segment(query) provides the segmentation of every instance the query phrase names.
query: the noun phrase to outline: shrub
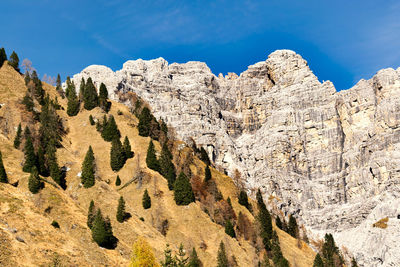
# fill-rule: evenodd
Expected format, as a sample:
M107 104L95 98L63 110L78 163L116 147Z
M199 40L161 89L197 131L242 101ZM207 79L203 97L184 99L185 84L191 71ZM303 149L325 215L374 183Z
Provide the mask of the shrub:
M53 220L51 224L54 228L60 228L60 226L58 222L54 220Z

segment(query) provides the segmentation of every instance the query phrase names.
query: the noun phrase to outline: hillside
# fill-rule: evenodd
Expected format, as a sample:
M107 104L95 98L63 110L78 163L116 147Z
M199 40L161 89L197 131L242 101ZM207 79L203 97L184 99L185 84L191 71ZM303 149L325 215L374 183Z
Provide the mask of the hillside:
M113 101L109 114L114 116L122 137L128 136L135 156L129 159L119 172L113 172L110 167L110 154L111 144L103 140L95 126L89 124L89 114L96 120L101 120L106 112L98 107L90 111L81 108L77 116L69 117L66 113L67 101L58 97L59 102L63 109L57 111L66 132L62 137L62 147L57 150L58 164L65 167L67 188L64 190L49 183L37 194L30 193L28 189L28 180L29 174L22 171L23 152L12 147L18 124L23 128L28 124L35 133L38 127L31 115L20 102L27 91L23 77L5 63L0 70L0 128L1 150L9 184L0 184L0 266L127 266L130 260L132 244L141 236L149 242L158 260L162 260L167 242L176 251L181 242L189 252L194 246L204 266L216 266L217 253L219 242L224 241L229 259L234 255L238 266L256 266L261 254L251 242L240 236L237 240L228 236L222 226L212 221L210 217L204 210L203 204L197 201L187 206L176 206L172 192L168 188L167 181L158 173L147 168L146 155L150 138L138 136L138 120L126 105ZM92 199L103 214L110 217L114 235L118 240L117 247L113 249L105 249L98 246L92 239L90 230L86 224L89 204ZM286 233L277 229L283 255L287 258L292 266L312 266L315 252L304 243L298 248L298 241ZM238 204L238 189L229 177L212 168L212 175L224 199L230 196L235 214L243 213L253 222L255 217L246 208ZM88 189L82 187L80 178L81 166L89 145L93 148L96 165L96 184ZM123 196L126 202L126 210L132 217L123 223L118 223L115 216L119 197ZM123 185L130 181L140 170L145 172L142 183L132 183L120 190L115 184L116 175L120 176ZM205 164L195 157L190 167L193 174L203 176ZM145 211L142 206L142 195L146 188L151 196L152 207ZM53 100L58 94L53 86L44 83L44 90ZM192 152L191 148L186 146L180 150L182 154ZM59 222L60 228L54 228L51 224L53 220ZM163 236L162 227L166 220L168 228ZM155 141L156 149L160 153L161 147L159 143ZM177 147L183 143L177 141L173 146Z

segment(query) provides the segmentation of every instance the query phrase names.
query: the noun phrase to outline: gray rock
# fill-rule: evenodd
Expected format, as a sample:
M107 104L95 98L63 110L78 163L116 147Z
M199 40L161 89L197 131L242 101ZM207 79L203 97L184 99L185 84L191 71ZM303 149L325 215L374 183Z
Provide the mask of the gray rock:
M196 143L204 147L213 161L232 175L236 168L241 172L243 184L252 196L259 187L267 198L272 195L279 199L270 204L279 205L287 214L295 213L313 235L321 237L326 231L334 234L340 246L346 246L363 266L386 266L394 266L399 262L400 252L400 228L391 218L387 229L373 229L371 224L381 216L393 218L400 212L399 203L395 201L400 195L400 69L386 69L379 71L371 80L361 80L351 89L338 92L330 81L320 82L309 68L307 62L293 51L280 50L270 54L267 60L250 66L240 76L233 74L215 76L205 64L200 62L177 63L169 64L164 59L127 61L121 70L114 72L105 66L90 66L72 77L78 89L81 78L91 77L97 86L102 82L106 84L111 98L132 106L123 95L133 91L149 103L156 117L163 118L169 125L174 127L179 137L188 142L192 136Z

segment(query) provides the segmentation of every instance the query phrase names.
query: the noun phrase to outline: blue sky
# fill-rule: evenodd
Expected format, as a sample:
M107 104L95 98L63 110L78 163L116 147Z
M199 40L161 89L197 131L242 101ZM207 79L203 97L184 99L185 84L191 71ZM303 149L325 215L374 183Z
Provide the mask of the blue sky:
M171 63L197 60L206 62L214 73L243 72L249 65L266 59L269 54L277 49L292 49L303 56L320 80L332 80L338 90L349 88L362 78L369 78L382 68L400 66L400 1L357 1L320 1L306 0L231 1L181 0L170 1L114 0L69 1L39 0L3 0L1 4L0 29L0 45L6 48L9 56L14 49L22 59L29 58L40 75L46 74L54 76L59 72L64 80L66 75L73 75L89 65L98 64L106 65L115 70L120 69L126 60L139 58L150 59L162 56Z

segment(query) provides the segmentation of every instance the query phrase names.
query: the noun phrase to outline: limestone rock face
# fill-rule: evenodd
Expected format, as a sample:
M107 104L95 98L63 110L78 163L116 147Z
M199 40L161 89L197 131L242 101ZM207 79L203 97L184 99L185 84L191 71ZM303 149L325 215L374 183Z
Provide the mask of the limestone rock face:
M259 187L266 196L276 196L274 203L286 212L296 214L311 232L317 234L334 233L340 246L346 246L363 266L396 266L400 261L400 220L396 219L400 210L400 70L387 69L379 71L371 80L362 80L349 90L338 92L330 81L321 83L309 68L306 61L293 51L279 50L269 55L267 60L250 66L240 76L233 74L215 76L205 64L200 62L177 63L169 64L164 59L127 61L121 70L115 72L103 66L90 66L72 77L78 89L81 78L91 77L96 84L105 83L112 98L117 100L121 94L131 91L135 92L149 103L156 117L162 117L170 125L174 127L179 137L185 140L193 137L197 144L204 146L215 163L232 175L236 168L241 172L244 185L251 194ZM387 215L389 219L388 229L372 228L373 223Z

